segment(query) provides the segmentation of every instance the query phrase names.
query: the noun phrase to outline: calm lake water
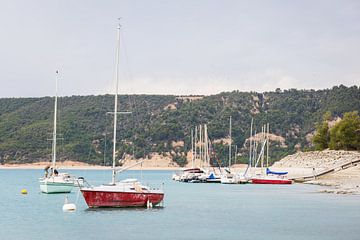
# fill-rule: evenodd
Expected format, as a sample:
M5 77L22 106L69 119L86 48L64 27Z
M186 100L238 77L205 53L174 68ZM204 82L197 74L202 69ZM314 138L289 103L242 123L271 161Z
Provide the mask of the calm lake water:
M39 193L39 185L37 179L43 174L42 170L0 170L1 189L0 194L0 239L18 240L31 239L52 239L56 240L91 239L194 239L275 239L279 240L304 239L347 239L360 239L360 196L321 194L316 192L320 187L300 184L296 184L289 186L253 185L190 184L174 182L171 179L172 171L142 171L129 171L118 177L123 178L129 177L142 178L144 183L150 183L155 186L165 182L165 207L153 209L103 209L89 210L81 195L76 187L69 196L71 201L76 203L78 210L73 213L62 213L62 206L66 195L62 194L47 195ZM67 171L78 176L83 176L93 184L109 182L111 177L110 171L92 170L71 170ZM20 194L21 188L26 188L30 192L26 195Z

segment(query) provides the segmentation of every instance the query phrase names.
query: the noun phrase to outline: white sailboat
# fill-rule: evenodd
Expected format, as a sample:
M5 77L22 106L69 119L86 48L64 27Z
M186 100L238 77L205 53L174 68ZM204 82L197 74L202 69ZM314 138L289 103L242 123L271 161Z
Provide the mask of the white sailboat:
M230 115L229 124L229 136L230 140L229 147L229 159L228 168L224 170L221 176L221 183L224 184L235 184L246 183L247 181L243 174L242 174L239 172L233 172L231 171L231 167L232 163L231 160L232 152L231 154L232 136L232 119ZM235 153L235 157L236 159L236 155Z
M229 136L230 140L229 145L229 161L227 170L225 167L224 171L225 170L221 175L221 183L224 184L232 184L236 183L235 176L231 171L230 166L231 168L231 151L232 137L231 133L232 133L231 129L232 125L231 117L230 115L229 124Z
M44 177L39 179L41 192L46 193L67 193L71 192L71 191L74 186L74 178L67 173L59 173L56 169L56 151L57 129L57 89L58 75L58 71L56 71L56 90L54 108L53 134L52 151L52 162L51 167L49 166L45 168L46 173ZM50 167L50 173L47 172Z
M220 176L217 172L216 173L214 167L211 171L210 159L211 151L211 143L207 131L207 125L205 124L195 128L195 136L193 136L193 131L191 131L191 142L192 146L191 150L192 154L192 168L183 169L180 172L173 174L172 179L177 181L195 183L201 182L216 183L220 183ZM195 166L195 162L197 162L197 166Z

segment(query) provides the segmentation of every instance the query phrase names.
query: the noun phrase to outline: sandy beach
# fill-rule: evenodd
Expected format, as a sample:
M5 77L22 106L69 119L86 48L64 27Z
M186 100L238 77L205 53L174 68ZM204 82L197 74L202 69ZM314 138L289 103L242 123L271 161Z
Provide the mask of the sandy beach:
M106 166L86 164L86 163L75 161L66 161L62 162L56 163L57 168L60 169L68 169L85 170L89 169L90 170L110 170L112 166ZM46 162L35 162L37 163L15 164L6 164L0 165L0 169L43 169L47 166L51 164L52 163ZM146 163L142 165L144 166L139 165L131 168L131 170L141 170L139 169L146 170L179 170L179 166L158 166L151 164L146 164ZM127 167L136 162L137 161L133 161L125 164L121 167Z
M110 167L103 166L97 165L92 165L81 162L75 161L66 161L62 162L56 163L57 168L62 169L110 169ZM50 162L36 162L36 163L16 164L6 164L0 165L0 169L43 169L47 166L51 164Z

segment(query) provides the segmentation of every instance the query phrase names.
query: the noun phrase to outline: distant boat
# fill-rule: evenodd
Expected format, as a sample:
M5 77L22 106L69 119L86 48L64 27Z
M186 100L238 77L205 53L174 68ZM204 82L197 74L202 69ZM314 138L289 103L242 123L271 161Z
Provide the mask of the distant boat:
M211 171L212 172L208 173L208 175L206 179L206 182L209 183L221 183L221 179L220 175L216 174L215 172Z
M191 146L192 158L192 167L184 169L172 175L172 179L178 181L182 182L197 183L201 182L204 183L220 183L221 179L220 180L220 175L215 172L215 170L211 171L210 161L211 143L207 131L207 125L205 124L199 126L199 133L196 126L195 131L195 142L194 140L193 133L191 130L191 140L192 148ZM200 162L201 167L195 167L194 164L197 154ZM199 148L199 153L197 152L197 148ZM198 137L198 133L199 135L199 140Z
M230 115L229 124L229 136L230 140L229 145L229 156L228 169L225 168L220 177L220 182L223 184L232 184L241 183L237 181L237 177L235 174L231 172L231 153L232 137L232 133L231 129L232 125L231 121L231 117Z
M201 182L195 180L199 180L199 175L200 177L203 173L204 175L204 171L199 168L187 168L182 170L181 170L176 173L173 174L172 179L172 180L186 182L192 182L196 181L197 182Z
M112 181L108 184L103 184L99 186L81 187L80 189L89 208L100 207L138 207L155 206L162 202L164 195L163 189L153 189L147 186L143 185L136 179L127 179L117 182L116 179L116 174L141 163L141 161L127 168L121 169L116 169L115 165L116 159L116 138L117 116L118 112L117 110L119 63L120 39L120 30L121 26L119 23L117 33L118 40L116 56L116 88L114 108L114 112L113 151Z
M194 150L194 143L196 146L196 139L194 142L194 133L192 129L191 130L191 154L192 166L189 168L185 168L178 171L172 175L172 180L184 182L189 182L193 183L196 182L200 182L199 178L204 172L203 170L197 167L195 167L196 147L195 148L195 153ZM197 127L195 127L195 134L197 140Z
M53 127L52 158L52 162L51 166L47 166L45 169L45 176L39 179L41 192L46 193L67 193L71 192L74 186L74 178L67 173L58 173L56 166L56 151L57 129L57 93L58 71L56 71L56 90L54 108L54 120ZM48 171L50 168L50 174Z
M243 175L240 173L231 173L229 172L226 174L223 173L221 176L221 183L224 184L244 184L249 182L249 179L248 179Z
M268 168L269 150L269 124L268 124L262 128L262 133L263 143L260 154L257 162L261 159L261 174L258 174L251 178L251 182L254 184L291 184L294 182L286 177L286 176L288 172L276 172L272 171ZM265 145L267 149L267 156L266 158L267 162L266 166L267 165L265 173L262 170L264 166L264 159Z
M232 135L232 131L231 133L232 125L232 119L230 115L229 124L229 136L230 140L229 147L229 159L228 168L225 168L221 175L221 184L241 184L249 182L247 181L249 180L245 178L244 174L239 173L241 172L232 172L231 169L232 162L231 161L231 155ZM236 150L235 152L235 157L236 155Z
M286 176L289 173L287 172L278 172L272 171L268 168L266 168L266 175L253 178L252 181L255 184L292 184L292 180L287 179Z
M255 184L292 184L293 182L293 181L286 178L285 175L288 173L286 172L282 173L282 172L279 173L270 171L267 167L267 174L265 175L255 176L257 177L252 178L252 183Z

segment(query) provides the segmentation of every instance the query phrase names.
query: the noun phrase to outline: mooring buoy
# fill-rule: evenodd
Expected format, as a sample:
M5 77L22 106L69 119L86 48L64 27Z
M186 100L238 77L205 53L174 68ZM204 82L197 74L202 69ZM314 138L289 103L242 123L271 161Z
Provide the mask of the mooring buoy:
M76 205L74 203L70 203L68 202L68 198L66 195L65 200L62 210L64 211L62 212L72 212L76 211Z

